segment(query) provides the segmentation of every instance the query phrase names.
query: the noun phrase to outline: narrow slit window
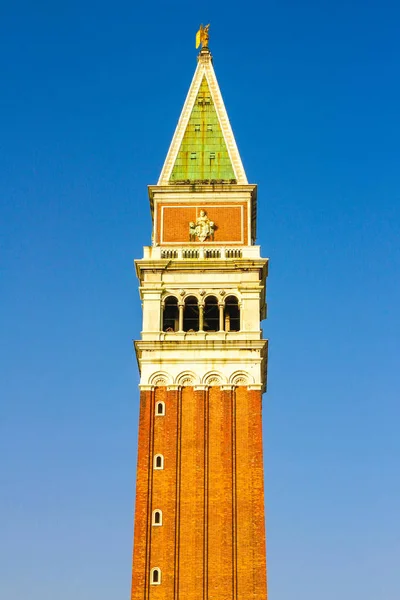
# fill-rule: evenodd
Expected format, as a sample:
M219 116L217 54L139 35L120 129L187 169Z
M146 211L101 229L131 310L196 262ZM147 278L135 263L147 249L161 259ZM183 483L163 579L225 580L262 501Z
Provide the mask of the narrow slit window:
M200 124L195 124L194 129L197 133L198 132L200 131Z
M157 470L163 470L164 468L164 458L162 454L158 454L154 456L154 469Z
M210 152L210 159L215 159L215 152Z
M213 131L213 127L212 124L207 124L207 131Z
M165 403L162 401L160 401L156 403L156 415L159 416L165 416Z
M154 526L162 526L162 511L159 509L157 509L153 511L152 524Z
M154 585L160 585L161 583L161 569L157 567L156 567L151 570L151 584Z
M190 160L195 160L196 158L196 152L191 152L190 158L192 159Z

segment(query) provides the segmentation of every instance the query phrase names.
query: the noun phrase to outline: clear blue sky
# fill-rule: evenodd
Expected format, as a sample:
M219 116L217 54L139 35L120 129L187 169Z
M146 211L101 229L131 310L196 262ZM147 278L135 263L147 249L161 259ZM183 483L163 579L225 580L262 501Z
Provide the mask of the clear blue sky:
M399 600L400 511L399 361L400 89L399 3L394 0L274 0L270 2L154 2L73 0L65 3L20 1L2 4L0 24L0 330L0 458L0 598L6 600L124 600L129 599L138 405L138 378L131 340L139 337L141 310L132 262L151 239L147 186L156 182L196 64L195 33L200 22L211 22L210 41L214 64L249 180L259 184L258 241L270 259L269 318L262 327L270 341L269 386L264 406L269 586L271 600Z

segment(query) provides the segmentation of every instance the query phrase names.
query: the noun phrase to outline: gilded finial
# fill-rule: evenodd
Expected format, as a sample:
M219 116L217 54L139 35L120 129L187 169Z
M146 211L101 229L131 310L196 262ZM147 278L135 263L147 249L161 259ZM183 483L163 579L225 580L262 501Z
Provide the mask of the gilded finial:
M196 48L198 48L200 44L202 44L202 48L208 47L209 37L209 30L210 24L207 25L203 27L202 23L196 35Z

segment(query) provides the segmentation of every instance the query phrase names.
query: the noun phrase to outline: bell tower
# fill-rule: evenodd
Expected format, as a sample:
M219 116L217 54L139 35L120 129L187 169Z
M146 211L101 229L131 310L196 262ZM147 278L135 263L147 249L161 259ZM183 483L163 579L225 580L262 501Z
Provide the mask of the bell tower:
M203 42L194 76L157 185L148 186L153 224L152 245L144 248L143 258L135 261L143 309L143 325L140 339L135 345L140 374L140 407L132 590L131 600L267 600L262 433L262 395L266 388L267 340L263 339L260 324L267 314L265 297L268 260L260 257L260 247L255 245L256 229L257 186L248 183L215 74L208 44Z

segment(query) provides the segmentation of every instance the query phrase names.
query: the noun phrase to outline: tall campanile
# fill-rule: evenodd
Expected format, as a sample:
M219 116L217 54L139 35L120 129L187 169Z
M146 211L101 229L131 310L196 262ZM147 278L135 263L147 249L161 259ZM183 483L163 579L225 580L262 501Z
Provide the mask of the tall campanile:
M262 395L266 387L267 340L263 339L260 324L266 313L265 295L268 260L260 257L260 248L256 244L257 185L248 183L214 71L211 54L206 39L199 54L197 67L157 185L148 186L153 224L152 245L144 248L144 257L135 263L144 313L141 338L135 345L140 372L140 407L132 590L131 600L267 600L262 433Z

